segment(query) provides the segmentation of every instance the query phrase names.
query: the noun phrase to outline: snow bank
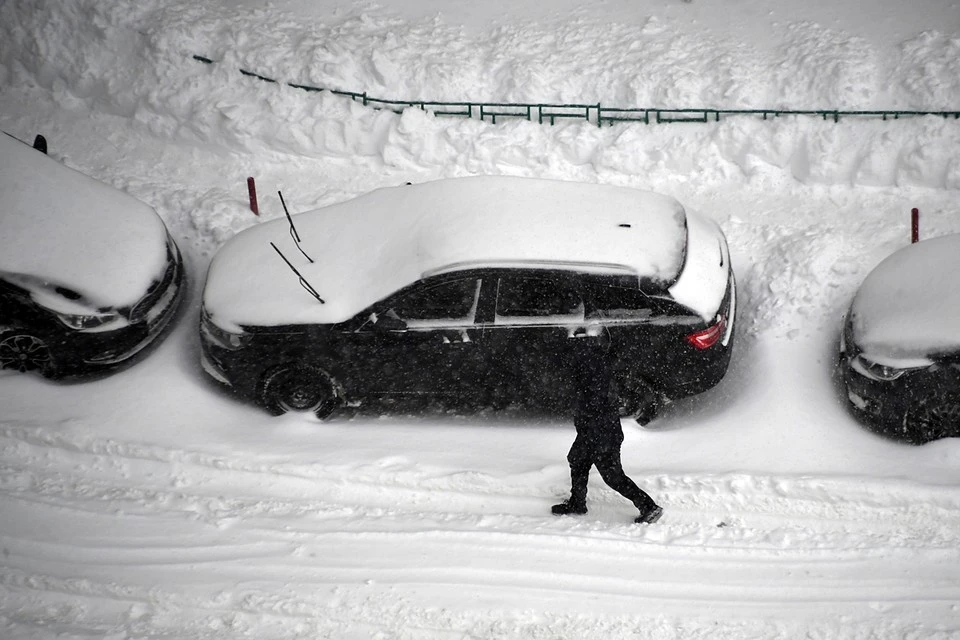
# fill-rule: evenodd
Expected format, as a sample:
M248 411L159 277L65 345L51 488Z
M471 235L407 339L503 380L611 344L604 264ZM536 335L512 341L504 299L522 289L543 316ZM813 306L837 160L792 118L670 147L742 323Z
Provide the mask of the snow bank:
M317 157L377 157L392 166L426 168L456 165L476 173L506 172L526 161L513 149L538 149L560 147L549 159L648 177L650 184L687 174L698 180L737 181L770 171L800 183L918 186L960 189L959 121L928 118L886 122L732 118L713 125L624 125L600 130L580 122L545 128L512 121L496 128L475 122L433 122L419 114L397 116L327 94L314 94L241 76L240 66L285 81L358 91L396 99L603 103L608 106L940 109L959 108L958 39L929 31L902 43L898 63L891 67L866 39L808 22L779 25L781 43L770 52L651 16L643 25L601 22L583 18L548 28L534 24L499 27L474 36L437 18L411 23L355 9L316 23L308 30L292 15L276 11L157 0L131 5L113 5L84 0L63 10L53 5L9 0L0 7L0 77L8 83L39 86L52 91L65 108L91 108L135 119L157 135L229 145L239 151ZM194 52L223 60L209 67L191 59Z

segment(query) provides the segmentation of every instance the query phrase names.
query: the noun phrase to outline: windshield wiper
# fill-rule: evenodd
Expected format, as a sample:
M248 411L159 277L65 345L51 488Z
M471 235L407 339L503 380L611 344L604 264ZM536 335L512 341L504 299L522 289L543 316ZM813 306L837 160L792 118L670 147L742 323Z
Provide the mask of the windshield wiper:
M273 242L269 243L294 273L298 276L300 285L317 300L322 304L326 302L321 298L317 292L306 280L294 266L290 262Z
M283 198L282 194L278 189L278 195L290 225L289 230L290 234L294 241L297 247L303 255L310 263L314 263L313 259L304 251L300 245L301 240L293 222Z

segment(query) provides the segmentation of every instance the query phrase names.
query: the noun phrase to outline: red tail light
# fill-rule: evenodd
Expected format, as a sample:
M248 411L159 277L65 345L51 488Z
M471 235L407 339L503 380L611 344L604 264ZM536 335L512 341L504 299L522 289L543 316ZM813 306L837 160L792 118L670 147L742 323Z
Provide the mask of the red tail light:
M709 348L716 344L723 334L726 326L726 320L721 314L715 323L704 330L686 336L687 343L700 350L704 350Z

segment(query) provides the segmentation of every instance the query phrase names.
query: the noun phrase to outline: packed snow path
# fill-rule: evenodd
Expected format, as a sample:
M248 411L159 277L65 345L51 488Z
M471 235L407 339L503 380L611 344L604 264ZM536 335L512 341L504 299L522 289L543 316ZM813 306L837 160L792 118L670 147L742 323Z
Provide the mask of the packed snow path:
M591 513L582 518L555 518L546 509L555 496L557 469L545 469L532 487L530 474L497 476L423 469L400 458L342 467L263 462L103 439L60 437L36 426L0 428L4 508L2 593L12 630L44 627L66 635L74 625L92 635L126 632L128 637L214 637L219 631L234 637L373 637L373 631L423 638L443 628L454 637L509 637L542 628L560 637L586 637L603 628L608 637L653 637L684 627L694 635L718 617L728 625L717 630L774 638L799 620L820 620L811 627L828 637L903 637L956 619L960 592L960 500L952 487L925 487L906 481L859 478L782 478L741 474L640 475L636 478L662 498L667 512L658 526L629 525L629 511L610 490L594 487ZM313 438L334 443L346 426L324 426Z

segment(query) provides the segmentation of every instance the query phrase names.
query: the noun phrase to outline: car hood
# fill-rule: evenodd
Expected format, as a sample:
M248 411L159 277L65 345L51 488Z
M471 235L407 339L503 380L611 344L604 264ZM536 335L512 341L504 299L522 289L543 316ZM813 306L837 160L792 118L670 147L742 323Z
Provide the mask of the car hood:
M677 276L683 264L686 241L686 215L680 204L670 197L629 188L504 176L482 176L441 180L415 185L379 189L349 201L293 216L303 251L315 262L309 262L292 239L287 219L272 220L239 233L220 249L210 264L204 291L204 305L212 320L225 330L247 325L324 324L343 322L393 292L432 273L494 264L505 266L562 262L572 266L592 265L625 266L642 277L668 286ZM325 302L321 303L303 289L298 277L269 244L276 246Z
M166 264L167 229L154 210L132 196L70 168L8 135L0 134L0 272L64 287L77 292L96 306L118 308L135 304L157 278L161 277Z
M935 356L960 350L960 281L957 274L960 270L960 234L953 234L913 244L896 252L884 260L867 276L852 303L851 314L854 341L866 357L878 362L894 364L899 360Z

